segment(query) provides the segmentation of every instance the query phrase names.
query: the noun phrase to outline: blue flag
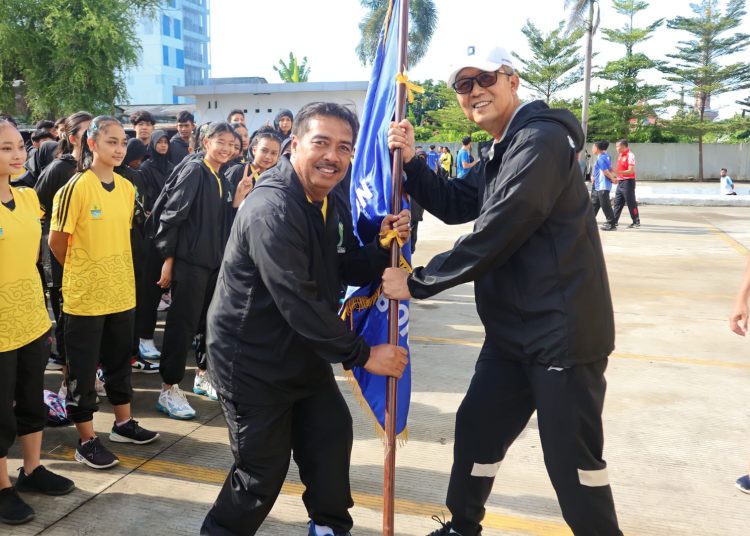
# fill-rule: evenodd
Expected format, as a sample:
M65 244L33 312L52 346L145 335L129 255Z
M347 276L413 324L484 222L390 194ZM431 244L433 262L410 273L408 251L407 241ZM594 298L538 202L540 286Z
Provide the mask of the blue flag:
M350 196L356 235L362 244L371 243L379 235L381 223L385 215L392 213L391 201L392 191L392 163L387 144L387 134L391 121L395 118L396 96L396 77L401 71L398 64L399 6L402 0L391 0L388 13L379 42L367 95L353 164ZM371 346L388 343L388 301L381 293L381 280L364 287L349 287L341 315ZM377 422L380 434L384 432L387 378L370 374L362 368L354 368L350 377L361 404L369 408ZM405 440L411 388L411 369L409 364L398 384L396 433L400 440ZM399 345L408 349L409 302L399 302ZM401 266L410 270L411 260L411 244L406 244L402 252Z

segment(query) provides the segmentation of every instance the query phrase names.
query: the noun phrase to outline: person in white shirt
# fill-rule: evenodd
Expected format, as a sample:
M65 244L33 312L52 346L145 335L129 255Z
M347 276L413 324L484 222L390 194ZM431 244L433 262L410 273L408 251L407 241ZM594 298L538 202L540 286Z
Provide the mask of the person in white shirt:
M727 173L727 168L721 168L720 173L720 193L723 195L737 195L734 189L734 185L732 179Z

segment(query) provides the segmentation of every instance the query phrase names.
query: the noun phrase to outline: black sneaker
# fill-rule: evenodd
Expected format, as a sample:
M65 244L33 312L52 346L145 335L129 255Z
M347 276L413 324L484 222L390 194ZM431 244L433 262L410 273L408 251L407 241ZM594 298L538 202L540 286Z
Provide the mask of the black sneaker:
M309 523L308 521L308 536L317 536L317 532L316 531L314 522L310 521ZM325 535L326 536L351 536L351 532L341 533L334 533L330 532Z
M35 516L35 512L28 504L24 502L13 487L0 490L0 522L11 525L19 525L31 521Z
M104 469L112 467L119 463L119 459L102 445L98 437L95 437L83 444L79 443L75 455L76 460L95 469Z
M53 496L64 495L70 493L75 489L75 485L73 481L67 478L47 470L44 466L40 465L28 476L22 468L19 469L19 475L15 487L17 491L24 492L35 492Z
M137 421L131 418L128 422L120 426L115 423L109 436L110 441L122 443L132 443L140 445L150 443L159 438L159 434L145 429L140 426Z
M159 365L150 362L144 359L140 355L136 355L131 361L131 367L134 372L140 372L149 374L158 373L159 371Z
M450 534L461 536L458 532L454 531L452 532L452 521L445 522L444 518L442 519L436 515L432 515L432 519L441 525L442 527L428 534L428 536L446 536Z
M634 222L628 226L629 229L638 228L640 228L641 225L640 222Z
M65 360L58 355L54 353L50 353L50 355L46 366L46 370L62 370L65 364Z
M608 224L606 224L600 227L600 229L604 231L613 231L617 230L617 227L614 225Z

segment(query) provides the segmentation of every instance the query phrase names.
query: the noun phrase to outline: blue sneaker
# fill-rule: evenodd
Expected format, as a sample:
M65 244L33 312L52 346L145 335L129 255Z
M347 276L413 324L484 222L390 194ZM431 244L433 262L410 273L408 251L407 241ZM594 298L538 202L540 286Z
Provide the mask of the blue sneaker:
M317 532L315 522L314 524L311 520L308 525L309 530L308 531L308 536L351 536L351 533L349 532L344 533L340 532L337 533L332 531L332 529L326 527L326 530L322 533Z
M735 486L741 491L746 494L750 494L750 475L744 475L736 480Z
M159 350L155 347L153 339L140 339L138 352L141 357L148 360L156 360L160 359L161 354Z

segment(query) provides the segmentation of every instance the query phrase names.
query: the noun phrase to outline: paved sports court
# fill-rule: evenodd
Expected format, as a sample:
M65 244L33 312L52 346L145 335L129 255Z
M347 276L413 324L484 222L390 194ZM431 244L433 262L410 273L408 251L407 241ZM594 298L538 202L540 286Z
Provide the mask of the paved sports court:
M608 368L609 391L605 411L605 452L621 524L627 535L742 535L750 522L750 497L734 489L734 480L746 471L750 450L750 401L747 388L750 377L750 342L728 332L727 319L750 246L750 208L642 206L642 229L603 233L617 322L617 348ZM18 528L0 526L2 535L196 535L203 517L214 499L231 463L223 421L217 404L190 394L198 419L184 422L167 419L154 409L159 387L159 375L135 375L134 415L145 427L162 432L161 441L142 447L113 444L122 464L112 470L96 472L72 461L76 435L73 427L46 430L42 462L76 481L78 491L56 498L24 495L37 512L37 520ZM398 451L396 535L424 535L438 527L429 516L441 513L451 463L454 414L469 381L484 332L475 312L472 285L464 285L412 307L411 339L415 380L409 443ZM560 516L554 493L546 476L534 418L504 462L487 506L485 535L570 535ZM355 536L376 536L381 530L382 445L342 379L340 384L352 408L355 437L352 467ZM301 485L293 469L261 536L305 535L306 515L300 499ZM451 245L470 226L446 227L428 216L419 229L418 264ZM114 417L106 400L95 418L95 427L105 440ZM15 446L10 455L9 469L13 475L21 464ZM47 372L48 388L57 390L61 374Z

